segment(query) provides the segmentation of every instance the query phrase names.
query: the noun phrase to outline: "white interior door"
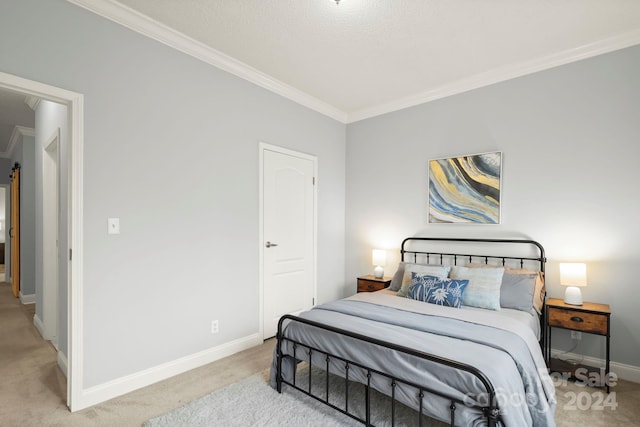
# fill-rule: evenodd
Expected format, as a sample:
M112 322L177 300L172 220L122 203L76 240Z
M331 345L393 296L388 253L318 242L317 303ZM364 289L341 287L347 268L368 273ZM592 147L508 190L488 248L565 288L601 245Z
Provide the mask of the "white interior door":
M313 306L315 299L315 158L301 154L263 149L263 231L262 235L263 283L263 335L265 339L276 335L278 321L283 314L296 314Z

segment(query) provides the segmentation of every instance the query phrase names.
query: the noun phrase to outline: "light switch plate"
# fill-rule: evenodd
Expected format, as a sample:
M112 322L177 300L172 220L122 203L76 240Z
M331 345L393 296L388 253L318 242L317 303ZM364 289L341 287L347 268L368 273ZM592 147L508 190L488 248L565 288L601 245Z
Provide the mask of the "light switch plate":
M108 218L108 233L111 234L120 234L120 227L119 218Z

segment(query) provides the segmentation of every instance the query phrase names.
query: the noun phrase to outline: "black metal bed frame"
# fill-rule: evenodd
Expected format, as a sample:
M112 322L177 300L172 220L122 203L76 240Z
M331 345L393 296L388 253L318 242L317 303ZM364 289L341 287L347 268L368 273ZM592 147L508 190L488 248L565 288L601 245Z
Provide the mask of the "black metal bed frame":
M473 366L349 331L291 315L285 315L280 320L278 326L276 350L277 364L276 383L279 394L284 383L289 386L368 426L371 426L371 379L374 374L385 378L389 381L391 404L391 425L395 427L396 417L396 398L395 393L397 386L402 384L415 388L419 402L418 413L418 425L423 426L423 415L430 416L423 412L423 399L426 393L438 396L449 401L450 426L455 426L456 410L459 404L475 408L483 414L488 426L496 426L500 419L500 411L496 397L496 392L491 382L484 373ZM385 372L365 366L357 361L331 354L324 350L285 336L283 327L290 322L296 322L348 337L425 360L433 362L467 372L479 379L485 389L487 398L483 405L464 401L426 385L400 379L389 372ZM544 272L546 259L544 249L538 242L531 240L509 239L444 238L438 237L410 237L403 241L401 247L401 258L404 262L411 255L414 261L426 259L426 263L430 263L432 257L438 258L440 265L447 259L457 265L459 259L470 263L479 259L488 265L490 260L506 265L507 261L519 261L521 269L526 261L539 262L539 271ZM538 255L534 257L525 256L468 254L455 252L434 252L406 248L414 242L451 242L475 244L493 243L531 245L535 247ZM365 414L363 418L349 411L349 369L356 367L366 371L365 398ZM294 362L309 360L308 386L304 388L297 383L295 371L291 382L283 378L282 365L284 356L283 347L287 342L292 344ZM345 401L343 408L329 401L329 391L331 378L330 365L331 360L344 364ZM323 396L313 394L311 377L312 357L316 354L320 354L327 365L321 367L325 372L324 391ZM298 351L303 353L298 358Z

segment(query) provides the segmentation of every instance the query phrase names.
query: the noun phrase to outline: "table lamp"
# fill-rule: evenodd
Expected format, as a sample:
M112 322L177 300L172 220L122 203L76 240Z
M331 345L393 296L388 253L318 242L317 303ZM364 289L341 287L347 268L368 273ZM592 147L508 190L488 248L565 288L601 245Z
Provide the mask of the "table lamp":
M372 252L372 263L375 267L374 272L374 276L379 279L383 278L384 272L383 266L386 264L386 251L379 249L374 249Z
M586 264L582 263L560 263L560 284L567 287L565 292L564 303L572 305L582 305L583 301L580 287L587 286L586 279Z

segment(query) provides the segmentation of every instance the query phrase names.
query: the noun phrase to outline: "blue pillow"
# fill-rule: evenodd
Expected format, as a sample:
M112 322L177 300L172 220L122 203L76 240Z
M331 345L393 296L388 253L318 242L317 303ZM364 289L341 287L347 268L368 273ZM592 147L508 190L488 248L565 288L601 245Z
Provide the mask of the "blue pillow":
M458 308L462 305L462 299L463 293L469 282L468 280L463 280L441 279L433 276L425 275L420 275L416 273L412 273L412 284L407 294L407 298L443 306Z

